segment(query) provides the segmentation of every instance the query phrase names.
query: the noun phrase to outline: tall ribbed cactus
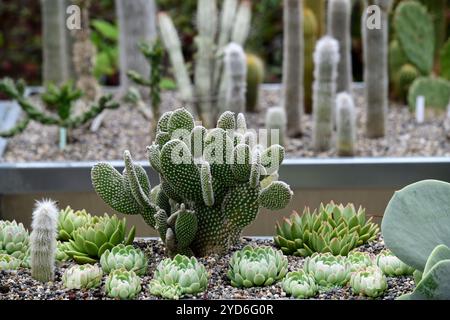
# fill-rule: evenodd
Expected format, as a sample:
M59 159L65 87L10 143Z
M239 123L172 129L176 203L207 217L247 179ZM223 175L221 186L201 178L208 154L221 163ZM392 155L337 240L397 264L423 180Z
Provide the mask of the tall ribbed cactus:
M284 155L284 149L278 144L264 150L261 146L250 147L250 142L254 141L253 133L247 130L244 116L240 113L236 118L233 112L226 112L218 120L217 128L208 130L201 126L195 126L193 117L185 108L163 114L158 125L159 131L155 143L147 148L149 161L152 167L160 176L160 184L152 189L144 169L138 164L134 163L128 150L124 153L125 171L121 174L109 164L99 163L92 168L92 180L94 188L100 197L115 210L125 214L141 214L146 222L158 231L170 255L181 254L203 256L213 253L224 253L237 241L241 231L255 219L261 206L274 211L284 208L290 201L292 192L286 183L273 180ZM266 186L268 180L273 182Z
M239 0L223 0L219 23L217 4L217 0L197 0L197 19L198 33L195 40L198 49L194 71L194 85L191 79L183 57L180 39L171 19L166 13L159 13L159 27L163 43L169 55L181 96L188 106L194 106L190 111L196 110L205 127L211 127L218 113L219 106L222 108L227 90L226 86L230 82L224 70L224 52L226 46L232 41L243 46L249 34L251 15L251 4L249 0L244 0L239 4Z
M284 24L284 39L283 62L283 103L287 114L288 124L287 122L288 131L288 135L292 137L298 136L302 134L301 120L303 111L304 89L303 85L304 77L304 56L303 15L303 0L283 0L284 10L283 16Z
M338 69L337 92L351 92L353 79L352 72L351 43L351 13L352 5L351 0L330 0L328 6L328 34L337 40L339 43L340 60Z
M336 149L339 156L355 156L356 134L356 114L355 107L353 99L351 95L347 93L339 93L336 100L337 116L337 145Z
M335 107L336 86L338 64L340 59L339 52L339 46L338 41L329 36L325 36L318 41L314 54L315 69L314 74L315 79L313 87L314 88L313 99L313 143L316 151L325 151L329 149L331 145L331 140L334 123Z
M303 13L304 21L304 44L305 42L304 51L304 83L305 89L304 93L305 104L304 108L306 113L311 114L312 112L312 94L313 90L312 85L314 77L313 75L314 71L314 60L313 58L315 46L318 38L319 33L319 29L318 22L312 10L306 8Z
M366 133L369 138L377 138L385 136L387 115L389 100L388 98L389 90L388 48L389 44L389 28L388 15L392 4L392 0L366 0L366 6L373 5L377 5L380 9L381 28L369 28L367 21L371 14L375 14L366 9L363 15L362 24L362 30L364 46L365 67L364 70L365 90L366 106Z
M55 257L57 244L57 223L59 210L54 202L50 200L45 200L37 202L33 212L32 231L30 237L30 256L31 274L34 279L43 282L48 282L53 280L54 276Z
M244 51L240 45L236 43L230 43L225 50L225 71L227 82L227 88L225 100L225 111L230 111L238 113L241 113L245 111L246 101L247 69L246 56Z
M246 111L251 112L255 112L258 110L260 85L264 80L265 72L264 62L257 56L253 54L247 54L247 79L246 102Z
M286 139L286 127L287 121L285 109L281 107L272 107L267 110L266 117L266 128L268 132L268 145L278 144L284 146ZM274 140L278 138L278 141L274 141ZM276 130L273 132L271 131Z

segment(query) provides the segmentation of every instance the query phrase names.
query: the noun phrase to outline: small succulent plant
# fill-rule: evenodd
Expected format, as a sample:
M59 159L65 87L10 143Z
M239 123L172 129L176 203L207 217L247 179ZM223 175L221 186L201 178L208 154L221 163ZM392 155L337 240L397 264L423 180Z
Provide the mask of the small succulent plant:
M371 266L353 273L350 280L350 285L354 294L362 295L374 298L381 296L386 290L388 286L386 278L380 268L375 266Z
M240 251L234 253L229 263L228 277L231 281L231 284L236 287L268 286L283 278L286 274L288 270L288 260L281 252L270 247L260 247L254 248L250 246L246 246Z
M349 281L351 272L350 269L350 265L345 257L341 256L334 256L330 253L326 253L320 254L316 253L309 257L305 258L304 267L305 272L313 276L319 286L327 288L337 286L344 286Z
M371 255L365 252L361 252L353 251L348 254L347 258L347 262L350 264L350 268L352 272L358 271L359 270L364 269L367 267L374 265Z
M91 222L92 218L90 214L85 211L87 210L81 210L75 211L68 206L68 207L60 212L58 218L58 240L64 241L68 241L73 238L72 233L79 228Z
M29 233L25 228L22 223L18 223L15 221L0 221L0 254L2 253L12 255L12 256L21 260L24 258L27 251L29 247Z
M187 256L177 255L172 259L168 258L160 262L155 272L154 276L149 285L149 290L152 295L159 296L169 299L178 299L187 294L195 294L206 290L208 283L208 276L205 267L197 261L197 259L193 257L189 258Z
M141 281L134 271L129 271L123 268L112 271L107 278L105 283L106 291L109 297L115 298L126 299L133 299L141 290Z
M306 274L304 270L300 269L300 270L293 272L289 272L286 276L282 282L282 288L287 294L292 296L298 299L303 299L312 297L316 295L318 291L318 287L313 276Z
M376 258L376 264L382 271L386 276L394 276L411 275L414 273L415 269L409 266L403 262L391 252L387 250L383 250Z
M65 262L71 259L70 258L70 257L66 252L70 250L70 243L68 242L63 242L59 241L57 242L56 255L56 260L59 262Z
M7 270L14 270L18 269L21 265L21 260L18 259L13 256L6 254L0 254L0 271Z
M148 262L146 257L144 253L139 249L137 249L130 245L119 244L110 250L106 250L102 255L100 259L100 263L104 272L109 274L113 270L123 268L134 271L137 275L142 276L147 272Z
M353 204L348 204L347 206L337 205L332 202L325 206L322 203L319 210L312 213L307 207L301 217L298 213L294 213L289 219L277 224L276 229L277 236L274 238L275 242L285 254L292 254L298 256L309 256L316 252L321 253L329 252L335 255L345 256L353 249L376 238L379 230L378 226L370 220L373 218L366 220L365 210L360 207L357 212Z
M126 220L124 219L120 220L114 215L110 217L106 214L101 217L97 217L88 225L81 227L73 232L73 240L69 241L70 250L65 252L78 263L96 263L97 261L106 250L111 249L115 246L122 243L127 245L133 242L135 234L135 227L133 226L127 236L126 233Z
M91 265L87 264L85 265L75 265L66 270L62 277L63 285L68 289L88 289L95 288L100 286L103 274L101 268L97 265Z

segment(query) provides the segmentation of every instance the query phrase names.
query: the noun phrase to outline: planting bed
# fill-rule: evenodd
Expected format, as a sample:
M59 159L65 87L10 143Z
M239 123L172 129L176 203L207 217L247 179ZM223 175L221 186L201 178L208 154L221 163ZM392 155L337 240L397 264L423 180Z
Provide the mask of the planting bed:
M122 158L123 150L129 149L137 160L145 160L145 147L151 144L149 122L135 109L123 105L118 111L109 112L106 117L102 128L97 133L92 133L87 128L77 129L72 132L73 139L64 152L58 150L58 129L54 127L48 127L35 123L31 123L25 132L15 137L10 139L2 161L11 162L46 161L118 160ZM358 121L357 148L356 155L363 157L399 157L422 156L450 156L450 141L445 129L444 116L436 117L420 125L415 122L415 116L404 106L392 104L389 113L386 139L367 139L364 135L364 102L363 91L360 87L354 90ZM290 139L286 146L287 158L317 157L324 158L337 156L335 150L318 154L312 149L312 116L306 115L303 120L304 136L300 139ZM264 88L261 92L261 112L253 114L246 114L249 128L265 128L265 111L268 107L280 105L282 95L279 87ZM183 105L177 99L174 92L163 92L162 107L163 111L172 110Z
M104 292L104 285L105 275L101 287L93 290L85 291L64 289L61 278L66 268L70 266L69 262L56 267L56 281L45 284L32 280L29 269L20 269L16 271L0 271L0 299L50 300L79 299L93 300L102 299L109 299ZM241 249L246 245L259 246L263 245L274 246L272 240L243 238L240 244L235 247L225 256L211 255L206 258L200 258L199 262L205 265L209 275L209 285L207 291L198 295L186 299L292 299L284 293L279 282L271 286L259 288L241 289L232 287L226 275L231 254L236 250ZM149 260L149 268L147 274L142 279L142 291L137 298L142 300L157 299L148 292L147 285L152 278L154 270L159 262L165 258L164 249L161 242L154 240L141 240L135 241L134 245L144 250ZM414 288L414 280L409 277L398 277L394 278L388 277L388 289L380 299L387 300L392 300L403 294L411 292ZM335 288L329 291L322 292L311 299L332 300L346 299L367 299L353 295L349 287L343 288ZM380 237L379 239L358 248L358 250L376 254L386 247ZM300 257L288 256L289 264L289 271L293 271L302 267L304 259Z

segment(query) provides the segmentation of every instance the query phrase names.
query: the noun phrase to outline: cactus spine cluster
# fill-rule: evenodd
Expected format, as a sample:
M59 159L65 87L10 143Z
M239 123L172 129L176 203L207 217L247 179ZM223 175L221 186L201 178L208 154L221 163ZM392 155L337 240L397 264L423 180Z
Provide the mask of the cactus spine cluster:
M301 120L303 111L304 90L303 86L304 76L304 46L303 25L302 21L303 17L303 0L283 0L284 10L283 16L284 24L283 74L283 103L287 114L288 124L287 122L288 131L288 135L292 137L298 136L302 134Z
M134 163L128 150L124 154L126 169L122 175L108 163L99 163L93 167L91 176L94 188L100 197L115 210L125 214L141 214L147 223L158 231L170 255L178 254L204 256L213 253L223 253L238 240L241 231L255 219L261 206L273 211L284 208L289 202L292 196L292 192L288 185L273 178L284 156L284 149L277 144L266 149L252 145L256 138L252 132L247 130L244 116L240 113L236 118L233 112L226 112L219 118L217 128L210 130L195 125L193 116L183 108L163 114L158 124L159 130L154 144L148 148L149 161L153 169L159 173L161 184L152 189L146 171L138 164ZM266 187L267 178L271 181Z
M285 109L281 107L272 107L267 110L266 117L266 128L268 132L268 139L267 141L268 145L279 144L284 146L286 139L286 126L287 122ZM278 138L278 141L275 140Z
M339 52L339 45L337 41L329 36L326 36L318 41L314 55L315 68L314 75L315 79L313 87L314 88L313 99L313 117L314 121L313 126L313 142L315 150L320 151L325 151L330 148L335 114L334 110L336 91L336 85L338 64L340 59Z
M225 50L225 74L228 82L226 87L227 89L225 99L225 109L222 111L229 111L239 113L245 112L246 98L246 88L247 70L246 57L244 51L240 45L236 43L230 43Z
M189 105L194 104L195 108L190 109L191 114L195 109L206 128L212 127L218 111L218 106L224 101L227 90L227 85L231 82L224 69L224 58L225 48L231 41L243 46L249 34L251 15L251 3L248 1L228 0L223 1L222 10L219 18L216 0L198 0L197 7L197 17L198 33L195 39L197 46L196 64L194 70L194 78L195 84L192 83L183 55L179 36L170 17L165 12L158 15L160 33L163 44L168 52L181 97ZM246 89L240 89L245 93Z
M337 152L339 156L355 156L356 134L356 114L354 102L352 96L347 93L340 93L337 97L336 101L337 115Z
M351 92L353 79L352 74L351 42L351 11L352 7L351 0L330 0L328 4L328 34L334 38L339 42L339 48L340 60L338 68L337 92Z
M319 32L319 28L317 19L312 10L308 8L305 8L303 13L304 39L304 83L305 88L304 95L305 93L304 99L305 103L304 107L306 114L312 114L312 94L313 90L312 86L314 77L314 60L313 58L315 46L318 38Z
M30 254L31 274L34 279L43 282L53 281L54 275L55 258L57 245L57 224L59 211L55 203L50 200L44 200L36 203L36 206L33 212L32 231L30 237Z
M369 138L379 138L385 136L386 128L387 114L389 101L388 97L389 93L388 64L388 43L389 39L388 20L388 16L392 2L392 0L367 0L366 5L377 5L380 9L380 18L381 28L375 28L369 27L368 19L372 13L366 8L362 21L362 30L364 46L365 67L364 70L365 90L366 104L366 133Z
M257 56L253 54L247 54L247 79L246 102L246 112L258 112L259 96L259 91L260 85L264 80L265 73L264 66L264 62Z

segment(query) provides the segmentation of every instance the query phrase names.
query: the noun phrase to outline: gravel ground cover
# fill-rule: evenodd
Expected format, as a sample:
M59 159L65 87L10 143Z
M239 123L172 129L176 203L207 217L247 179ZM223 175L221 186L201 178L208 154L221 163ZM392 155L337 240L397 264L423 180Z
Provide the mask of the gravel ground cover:
M16 271L0 271L0 299L29 300L99 300L110 299L104 293L104 283L106 276L104 276L102 286L97 289L86 291L64 289L61 278L65 270L69 267L71 263L65 263L57 267L55 281L50 283L44 284L35 281L31 278L29 269L20 269ZM198 260L205 265L210 277L207 291L196 296L188 297L186 299L204 299L208 300L221 299L256 299L260 300L283 299L293 299L286 296L279 283L266 287L260 288L240 289L232 287L226 275L228 268L228 262L233 252L242 248L246 245L259 246L265 245L274 246L272 239L258 239L242 238L240 243L236 246L225 256L213 255ZM144 250L149 258L149 268L147 273L142 279L142 290L137 299L149 300L158 299L148 292L147 285L153 277L154 270L159 262L166 257L162 243L156 240L148 240L140 239L135 241L134 245ZM378 299L392 300L401 295L413 291L415 283L411 277L400 277L394 278L388 277L388 289L384 295ZM345 300L364 299L366 298L353 295L349 287L343 287L320 293L312 299L329 300ZM381 238L375 241L360 247L358 250L376 254L385 248ZM304 259L300 257L288 256L290 272L302 267Z

